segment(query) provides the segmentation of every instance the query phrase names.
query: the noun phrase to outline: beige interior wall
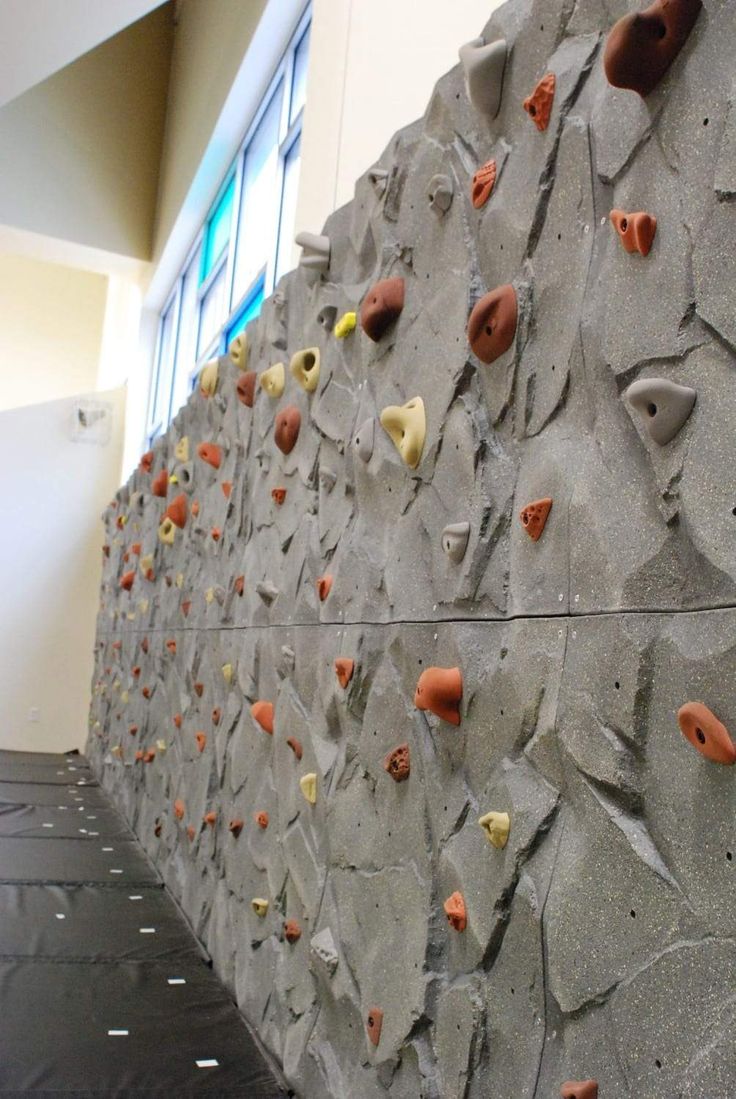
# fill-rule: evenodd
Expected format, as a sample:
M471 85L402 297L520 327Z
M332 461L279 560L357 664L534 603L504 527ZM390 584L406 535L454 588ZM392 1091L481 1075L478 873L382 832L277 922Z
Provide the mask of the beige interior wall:
M3 701L3 717L0 726L0 748L48 751L61 751L83 745L86 735L93 647L101 568L102 527L98 517L118 485L121 456L124 390L93 395L114 405L112 440L105 447L70 441L70 423L74 401L69 399L0 412L0 509L3 515L3 537L0 543L0 603L3 609L3 628L0 634L0 696Z

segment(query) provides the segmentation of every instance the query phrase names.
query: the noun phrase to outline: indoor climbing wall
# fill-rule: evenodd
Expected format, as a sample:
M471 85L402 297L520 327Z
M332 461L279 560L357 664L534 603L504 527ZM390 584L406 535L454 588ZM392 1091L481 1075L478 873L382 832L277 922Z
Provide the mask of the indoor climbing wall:
M301 238L303 256L227 356L204 368L199 387L105 514L104 574L88 755L195 927L251 1025L301 1097L418 1099L622 1099L727 1099L736 1093L734 837L736 588L736 403L732 395L736 347L736 205L735 4L719 0L661 0L638 18L625 0L515 0L499 10L436 88L423 119L398 134L356 187L355 200Z

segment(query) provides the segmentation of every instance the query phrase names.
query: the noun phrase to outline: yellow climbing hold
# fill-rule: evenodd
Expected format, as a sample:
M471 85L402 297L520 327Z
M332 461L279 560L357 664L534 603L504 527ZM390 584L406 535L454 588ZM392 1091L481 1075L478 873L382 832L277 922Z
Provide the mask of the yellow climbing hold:
M212 603L215 597L214 592L214 588L211 587L206 590L205 595L205 601L208 605Z
M169 478L169 484L178 484L178 478L176 474L172 474Z
M260 374L259 379L262 387L271 398L278 398L283 394L285 386L285 369L283 363L277 363L268 368Z
M232 341L229 348L229 353L231 360L240 370L244 371L247 369L248 353L247 337L245 331L236 336Z
M268 912L269 904L268 899L260 898L256 897L251 900L251 906L253 910L259 917L264 918Z
M381 412L380 422L392 440L402 458L409 467L413 469L419 465L424 447L426 432L426 421L424 405L421 397L415 397L402 406L388 406Z
M217 387L218 379L218 361L215 359L204 364L199 376L199 381L200 391L203 396L208 398L214 396Z
M182 462L187 462L189 459L189 441L188 436L183 436L176 445L174 449L175 457Z
M311 804L315 804L317 799L317 774L312 772L304 775L300 778L299 783L302 792L307 801Z
M357 314L353 311L348 311L336 323L333 331L336 338L340 339L344 339L352 333L356 327L357 323Z
M160 541L164 544L169 545L173 545L175 540L176 530L175 524L169 518L165 518L160 525L158 529L158 536Z
M320 371L320 352L318 347L312 347L296 352L290 362L290 371L305 391L314 392L318 386Z
M226 684L229 685L231 684L233 677L233 666L231 663L227 663L222 666L222 670L223 678Z
M156 742L156 746L157 750L161 753L165 753L167 746L165 740L159 738Z
M144 614L148 611L149 607L149 599L144 599L139 602L139 608L140 612Z
M129 693L127 689L122 691L120 696L120 700L123 705L127 704L129 700Z
M510 829L510 818L508 814L504 812L499 812L491 811L479 818L479 824L483 829L489 842L495 847L499 849L504 849L508 841Z
M183 588L184 578L184 574L180 571L176 576L175 581L176 586L179 590Z
M145 577L149 571L153 569L154 559L154 554L147 554L140 557L139 562L140 571Z

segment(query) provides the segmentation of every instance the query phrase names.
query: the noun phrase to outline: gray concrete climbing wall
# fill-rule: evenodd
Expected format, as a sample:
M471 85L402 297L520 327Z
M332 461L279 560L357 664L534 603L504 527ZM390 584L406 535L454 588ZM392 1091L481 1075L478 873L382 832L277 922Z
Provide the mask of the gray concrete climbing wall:
M469 50L471 103L461 64L440 80L423 119L400 133L322 230L330 242L306 242L306 265L285 277L247 333L247 357L221 359L148 457L105 515L105 563L88 755L206 944L247 1018L301 1097L496 1099L557 1096L727 1099L735 1094L734 775L730 735L736 724L733 668L736 649L736 403L732 398L736 344L736 110L733 79L736 4L707 0L673 65L647 96L612 87L603 68L607 33L634 6L619 0L518 0L495 12L482 37L507 40L498 115L480 101L499 59ZM512 344L488 364L469 347L468 319L489 290L511 284ZM463 697L439 698L459 725L414 705L419 675L433 668L459 668ZM404 279L404 306L376 342L367 336L376 281ZM311 392L288 370L293 354L318 348L320 377ZM288 456L275 444L276 417L291 405L301 413L297 441ZM252 408L237 396L277 362L286 364L281 397L256 383ZM496 847L477 821L488 813L508 814L508 843ZM406 743L411 773L400 783L383 766L386 755ZM484 203L473 203L474 174L494 159L496 179ZM505 318L491 308L473 347L502 337ZM688 740L677 723L680 707L702 702ZM356 329L337 339L331 329L350 310L360 314ZM201 442L219 446L219 469L197 455ZM451 924L443 907L455 893L465 915ZM548 126L549 82L523 107L544 75L555 74ZM352 678L338 681L335 659L353 660ZM151 492L173 474L166 500Z

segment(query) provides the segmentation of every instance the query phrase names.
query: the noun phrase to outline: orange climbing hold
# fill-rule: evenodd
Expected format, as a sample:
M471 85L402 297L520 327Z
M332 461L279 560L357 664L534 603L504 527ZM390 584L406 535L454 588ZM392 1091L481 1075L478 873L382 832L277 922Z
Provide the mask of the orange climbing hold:
M228 830L237 838L240 834L244 826L244 820L237 818L230 821L228 825Z
M216 469L220 468L222 457L222 452L219 446L213 443L203 442L198 445L197 450L198 457Z
M243 596L245 579L242 575L237 577L234 581L234 589L238 596Z
M407 742L398 746L385 756L383 765L388 774L398 783L407 780L410 774L410 749Z
M346 688L350 682L354 673L355 662L351 658L341 658L335 659L334 666L338 681L343 688Z
M271 496L275 503L279 506L283 505L287 494L286 488L280 487L276 487L271 490Z
M221 489L225 498L229 499L231 495L233 485L231 481L222 481L221 484Z
M218 527L213 527L210 532L212 540L216 542L220 540L222 533L221 529Z
M135 577L135 571L131 570L123 574L120 579L120 588L127 591L131 590Z
M555 74L550 72L541 78L531 95L523 101L524 110L529 114L539 131L545 131L548 126L555 94L556 79Z
M650 252L657 228L657 218L643 211L630 213L615 209L610 211L610 220L620 238L626 253L639 253L643 256L647 256Z
M289 737L286 742L293 751L298 761L302 759L303 751L301 743L297 738Z
M221 708L214 708L211 716L213 725L218 726L221 719Z
M543 498L527 505L520 511L520 519L524 528L534 542L540 539L553 503L552 498Z
M182 714L176 714L173 719L174 723L177 728L181 728L183 720Z
M257 700L251 707L251 714L253 718L268 734L272 735L274 730L274 707L272 702L261 700Z
M429 667L420 675L415 692L414 704L418 709L432 712L442 719L458 726L461 722L459 707L463 692L463 678L459 667L449 668Z
M171 654L175 656L177 649L177 644L176 640L171 639L166 641L166 647Z
M492 159L477 169L472 179L471 186L471 197L474 208L478 209L483 207L489 199L496 182L497 174L497 168L496 161Z
M287 941L292 944L296 942L301 936L301 929L297 920L293 919L287 919L284 924L284 936Z
M207 742L207 738L206 734L202 731L195 732L195 738L197 745L198 750L201 754L204 750Z
M597 1081L591 1079L583 1081L567 1081L561 1087L560 1091L561 1099L597 1099L598 1095L598 1086Z
M179 494L172 502L165 511L164 516L181 529L185 526L187 518L187 500L185 494Z
M138 733L139 729L138 724L133 724L129 726L129 735L134 736Z
M204 822L211 827L214 828L217 820L217 815L216 811L208 811L203 818Z
M462 893L456 890L444 903L444 909L449 923L457 932L463 932L467 926L467 918L465 902Z
M193 689L198 697L202 697L204 689L204 684L200 682L195 682L193 685Z
M154 478L151 483L151 491L154 496L158 497L165 498L167 494L169 481L167 469L163 468Z
M325 575L318 578L316 582L316 586L319 599L323 603L327 598L331 589L333 581L333 577L330 575Z
M704 756L711 761L724 765L733 765L736 761L736 747L728 731L710 709L700 702L688 702L680 708L677 715L681 731L688 741Z
M181 820L185 817L185 803L180 799L176 799L173 806L174 812L176 819Z
M142 455L139 464L139 469L141 472L150 473L154 457L154 453L153 450L149 450Z
M267 829L269 822L269 814L264 810L254 813L254 819L261 829Z
M248 408L253 406L256 391L257 375L256 371L247 371L239 375L236 385L237 393L239 401Z
M190 842L193 842L196 836L196 831L193 825L189 825L186 830L187 835Z
M378 1046L381 1034L383 1018L383 1010L377 1007L373 1007L368 1010L366 1021L366 1028L369 1039L374 1046Z

